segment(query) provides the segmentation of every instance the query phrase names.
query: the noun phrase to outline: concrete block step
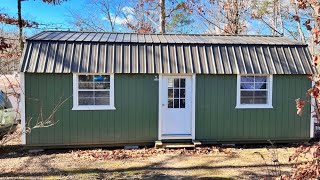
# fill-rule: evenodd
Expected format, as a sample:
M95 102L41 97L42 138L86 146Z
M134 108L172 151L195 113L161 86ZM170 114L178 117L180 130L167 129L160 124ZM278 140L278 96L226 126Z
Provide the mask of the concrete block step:
M156 141L155 144L155 148L170 148L174 149L185 148L194 148L200 146L201 146L201 142L200 141L184 142L168 142Z

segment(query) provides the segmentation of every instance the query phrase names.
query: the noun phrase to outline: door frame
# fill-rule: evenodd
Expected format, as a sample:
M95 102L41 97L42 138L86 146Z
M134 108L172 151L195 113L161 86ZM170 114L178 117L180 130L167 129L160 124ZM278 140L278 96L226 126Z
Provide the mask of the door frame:
M196 74L159 74L159 83L158 102L158 140L167 139L190 139L195 140L195 109L196 103L195 99L196 95ZM192 89L191 97L192 104L191 102L191 136L179 136L175 135L169 136L162 136L162 112L161 107L162 109L162 105L161 101L162 101L163 76L183 77L190 76L191 76L191 91Z

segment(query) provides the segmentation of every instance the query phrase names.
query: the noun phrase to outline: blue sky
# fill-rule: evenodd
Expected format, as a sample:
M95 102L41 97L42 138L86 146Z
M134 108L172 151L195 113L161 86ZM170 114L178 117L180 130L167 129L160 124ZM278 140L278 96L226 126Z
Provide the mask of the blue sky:
M74 10L80 12L84 9L83 6L85 6L88 0L69 0L64 2L60 5L55 6L44 3L40 0L23 0L22 5L22 15L24 19L34 21L43 24L53 24L53 26L49 26L49 29L54 29L52 28L57 27L62 30L67 30L73 26L69 24L70 18L71 20L69 11ZM6 13L12 16L17 17L17 0L0 0L0 13ZM256 21L254 21L247 25L256 28L263 27L262 33L266 34L270 34L270 30ZM29 36L39 32L40 31L44 30L42 26L42 29L32 29L24 28L24 32ZM192 33L201 33L205 32L206 28L202 29L199 27L193 29L191 25L191 27ZM17 30L16 26L9 26L5 25L0 28L12 30ZM121 29L122 27L118 24L118 31L126 31L125 29ZM253 31L249 29L248 34L255 34L256 30ZM130 0L126 0L127 6ZM114 0L115 3L118 0Z
M66 2L64 2L60 5L55 6L44 3L40 0L26 0L22 2L22 15L24 19L35 21L40 23L49 24L57 24L63 26L64 28L68 26L67 21L68 15L68 11L71 9L81 9L81 7L85 4L86 0L70 0ZM12 16L18 17L17 16L17 0L0 0L0 12L6 13Z

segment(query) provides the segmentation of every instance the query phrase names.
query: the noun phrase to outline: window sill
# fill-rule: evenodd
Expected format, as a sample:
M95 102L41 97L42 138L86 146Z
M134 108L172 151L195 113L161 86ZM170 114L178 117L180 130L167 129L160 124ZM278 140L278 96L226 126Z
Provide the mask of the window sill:
M100 107L98 106L99 107L95 106L76 106L78 107L73 107L72 110L116 110L116 109L115 107L105 106Z
M237 109L271 109L274 107L271 105L238 105L234 108Z

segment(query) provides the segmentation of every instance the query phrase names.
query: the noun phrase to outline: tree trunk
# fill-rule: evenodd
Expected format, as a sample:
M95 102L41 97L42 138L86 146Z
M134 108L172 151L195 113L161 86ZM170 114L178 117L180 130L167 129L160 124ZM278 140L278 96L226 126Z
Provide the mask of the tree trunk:
M159 0L160 10L160 21L159 30L161 34L164 34L166 32L165 29L165 19L166 15L165 8L165 0Z
M304 34L301 26L300 21L295 21L297 22L297 26L300 37L300 40L305 43L306 43L305 35ZM298 15L299 13L298 5L296 3L294 8L295 10L295 14Z
M23 37L23 28L22 24L21 11L21 0L17 0L18 6L18 19L19 35L19 41L20 49L21 53L24 47L23 40L22 35Z
M235 32L233 33L238 34L240 34L240 29L239 31L240 26L239 28L240 24L240 20L239 7L239 0L236 0L235 3L235 13L236 11L235 16Z
M277 17L278 13L277 12L277 0L273 0L273 25L274 27L273 34L275 37L277 30Z

